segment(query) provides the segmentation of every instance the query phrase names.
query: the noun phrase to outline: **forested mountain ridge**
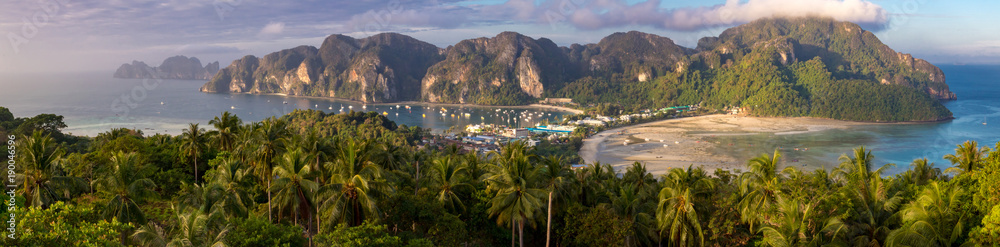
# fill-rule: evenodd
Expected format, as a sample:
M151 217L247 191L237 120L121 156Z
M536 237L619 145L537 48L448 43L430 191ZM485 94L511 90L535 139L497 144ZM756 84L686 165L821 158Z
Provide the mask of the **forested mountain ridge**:
M132 61L131 65L130 63L123 64L117 69L113 76L115 78L138 79L168 79L191 80L207 80L212 78L219 70L219 62L213 62L206 64L203 68L200 60L194 57L179 56L176 56L165 59L158 67L152 67L140 61Z
M261 59L245 57L222 71L201 89L206 92L272 93L342 98L370 102L419 101L489 105L525 105L547 97L571 98L582 105L611 104L630 111L668 106L699 104L712 109L739 108L754 116L807 116L859 121L889 122L906 121L933 121L951 118L951 113L938 100L956 99L955 94L949 91L943 71L928 62L893 50L856 24L825 18L762 19L726 30L718 37L701 38L696 49L682 47L665 37L635 31L611 34L596 44L558 46L547 38L536 39L512 32L501 33L494 37L470 39L442 49L401 34L381 34L360 40L332 34L319 49L306 46L270 54Z

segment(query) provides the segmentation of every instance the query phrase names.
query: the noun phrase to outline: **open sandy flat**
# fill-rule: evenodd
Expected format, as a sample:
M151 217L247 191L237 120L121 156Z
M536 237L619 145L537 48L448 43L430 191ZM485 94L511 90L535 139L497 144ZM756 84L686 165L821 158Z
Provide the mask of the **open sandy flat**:
M672 168L683 168L690 165L701 166L710 171L720 168L729 170L742 169L747 161L736 159L728 155L711 154L708 150L719 144L705 141L705 137L729 135L753 135L763 133L770 133L776 135L788 135L801 134L833 129L843 129L853 125L860 125L864 123L812 118L767 118L741 117L729 115L710 115L704 116L665 120L604 131L585 140L580 155L587 164L597 161L612 164L617 169L623 169L632 163L638 161L646 164L648 170L654 174L662 174Z

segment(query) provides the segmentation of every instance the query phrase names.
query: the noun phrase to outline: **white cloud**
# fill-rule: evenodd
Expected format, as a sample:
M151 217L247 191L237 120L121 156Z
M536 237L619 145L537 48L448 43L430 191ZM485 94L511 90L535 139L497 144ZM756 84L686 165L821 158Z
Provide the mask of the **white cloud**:
M625 0L597 0L591 1L547 0L540 1L530 0L509 0L503 4L472 6L466 11L457 11L453 9L445 9L434 6L412 11L409 19L430 18L441 16L448 16L449 21L441 22L418 21L413 23L399 22L400 24L427 25L436 25L447 28L455 27L459 23L466 24L477 23L507 23L514 22L544 24L569 24L579 29L589 30L640 25L666 30L690 31L713 27L738 25L762 18L773 17L793 17L816 16L829 17L842 21L850 21L872 28L880 28L889 22L889 13L879 5L866 0L729 0L724 4L699 7L665 8L660 7L663 0L648 0L635 3ZM356 21L371 13L351 17ZM467 19L472 22L454 22Z
M261 30L258 34L259 37L273 37L282 34L286 25L282 22L271 22L266 25Z

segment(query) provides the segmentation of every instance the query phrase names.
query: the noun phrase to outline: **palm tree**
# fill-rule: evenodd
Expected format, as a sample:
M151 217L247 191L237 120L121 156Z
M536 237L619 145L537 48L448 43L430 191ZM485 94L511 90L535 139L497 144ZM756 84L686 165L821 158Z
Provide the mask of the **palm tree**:
M183 141L180 150L183 154L194 159L194 171L195 183L198 183L198 157L204 149L204 140L205 138L204 129L200 128L198 123L191 123L188 129L183 130L183 135L182 133Z
M238 134L243 123L241 119L227 111L224 111L221 116L218 116L209 122L216 130L213 141L217 145L224 151L232 151L235 145Z
M440 157L434 161L431 167L432 171L431 178L432 183L439 189L437 197L437 201L442 204L445 208L454 212L465 212L465 207L455 190L464 188L467 189L474 189L468 182L467 174L464 166L462 166L457 155L448 155Z
M481 183L483 177L489 173L489 165L485 159L481 156L475 152L468 152L464 157L464 165L468 174L468 178L477 186Z
M648 172L644 164L638 162L634 162L626 170L621 180L625 183L629 183L633 184L635 188L644 190L655 189L656 180L653 175ZM649 193L655 193L655 190L653 190Z
M562 196L556 197L556 195L563 195L570 191L572 182L569 180L573 178L573 174L568 164L562 156L549 156L542 161L543 166L540 174L542 183L548 192L547 220L546 229L546 246L549 246L551 241L551 230L553 211L553 203L555 198L562 198Z
M939 168L934 168L934 163L929 163L927 158L922 158L916 159L911 163L911 169L905 174L910 181L917 185L921 186L927 184L929 181L934 180L941 176L941 172Z
M648 190L637 188L635 184L623 183L619 188L616 195L612 199L611 203L601 205L609 205L613 211L629 222L632 227L632 235L626 236L625 246L637 246L641 243L647 246L651 245L649 239L656 236L656 225L654 217L648 214L653 211L656 206L654 199L651 199L652 195L647 193Z
M225 237L229 230L230 225L224 220L222 216L216 213L205 213L199 210L192 209L185 212L178 212L177 215L178 226L174 238L166 245L171 246L208 246L217 247L228 246L225 242Z
M948 168L945 172L960 174L973 172L981 167L983 159L986 157L990 150L989 147L985 146L981 148L978 147L978 143L975 141L966 141L955 149L956 154L949 154L944 156L943 158L951 162L954 167Z
M530 163L532 156L524 141L516 141L504 145L499 152L492 152L497 170L486 179L487 190L495 193L490 202L490 207L487 211L493 216L497 216L497 223L501 224L509 222L513 228L515 224L518 225L521 247L524 243L523 230L525 221L534 221L535 213L543 207L541 199L546 191L534 186L538 176L538 169Z
M747 165L748 171L740 175L740 189L742 197L739 203L740 214L744 221L750 224L751 232L753 232L753 227L756 223L767 221L773 209L773 204L776 203L777 195L780 191L780 181L782 177L777 170L777 165L780 159L781 155L779 151L775 150L772 156L763 154L750 160Z
M277 178L270 189L275 195L273 199L276 203L279 210L279 218L284 208L290 211L294 224L298 224L298 220L304 212L310 225L315 205L313 201L314 195L318 190L318 184L310 179L312 175L311 167L307 164L311 161L311 157L305 155L301 149L295 149L284 154L278 164L274 169L274 176Z
M104 177L97 181L97 185L101 192L105 193L111 197L106 206L106 217L116 219L120 222L127 223L146 224L146 218L138 205L146 200L155 196L154 189L156 185L152 180L148 179L142 170L143 167L137 154L133 153L126 154L120 151L115 154L111 157L110 171Z
M704 245L704 232L701 227L699 213L695 204L700 198L708 198L717 185L707 175L703 169L690 166L686 169L676 168L669 170L667 174L663 175L664 181L664 186L659 193L659 200L656 210L656 217L661 234L665 233L672 246Z
M35 130L32 135L19 143L17 150L19 150L18 163L24 165L23 173L17 175L24 185L22 194L27 200L29 206L40 207L45 207L58 200L69 197L69 193L75 189L86 186L84 181L80 178L65 176L60 168L61 158L66 152L57 146L54 139L47 135L43 135L43 131Z
M321 198L325 198L320 203L322 211L329 214L332 221L354 226L360 225L364 218L377 218L379 210L377 205L379 200L392 193L392 188L384 181L382 169L371 160L374 145L366 140L357 142L353 139L346 139L339 142L335 162L326 164L332 168L332 174L329 180L329 184L321 189Z
M903 246L955 246L960 245L959 238L964 235L963 226L964 221L963 213L955 210L961 208L964 191L961 187L954 184L944 183L933 181L918 196L914 201L909 204L899 213L904 223L902 227L891 232L887 237L887 241L890 245Z
M138 229L131 235L131 239L139 246L148 247L162 247L167 246L167 242L168 234L162 227L153 222L149 222Z
M775 219L775 224L761 227L759 231L763 233L763 240L766 245L773 246L815 246L817 243L815 238L811 238L809 230L811 213L813 213L813 205L805 205L797 200L785 198L779 194L776 205L777 213Z
M250 177L249 170L243 169L242 163L235 159L228 158L220 162L216 169L211 185L219 187L223 193L221 198L217 201L216 210L222 210L227 219L232 219L236 217L248 217L248 208L252 205L253 201L246 189L250 186Z
M262 181L266 182L266 186L268 195L268 219L271 220L272 210L271 202L272 198L271 186L273 178L273 160L281 154L285 149L287 141L291 133L288 129L287 121L271 117L258 124L251 125L254 131L243 144L242 149L247 150L247 155L252 165L253 173Z
M324 180L328 174L323 167L324 162L326 161L328 148L329 144L327 139L321 137L319 131L315 128L311 128L304 134L291 136L294 140L291 142L298 148L302 149L305 155L312 157L309 163L310 168L315 174L316 183L325 182Z
M599 162L594 162L578 172L576 172L576 180L577 186L581 191L579 201L585 206L595 206L601 202L608 201L609 197L606 188L611 187L610 182L614 182L615 174L607 171L614 171L609 164L602 164Z
M888 184L880 174L894 164L887 164L872 170L874 155L862 146L854 150L853 157L842 155L839 159L843 162L832 172L844 185L845 194L852 199L855 205L853 217L846 222L850 229L849 236L853 236L849 241L854 245L881 246L885 243L885 238L894 224L893 214L904 198L897 195L897 190Z

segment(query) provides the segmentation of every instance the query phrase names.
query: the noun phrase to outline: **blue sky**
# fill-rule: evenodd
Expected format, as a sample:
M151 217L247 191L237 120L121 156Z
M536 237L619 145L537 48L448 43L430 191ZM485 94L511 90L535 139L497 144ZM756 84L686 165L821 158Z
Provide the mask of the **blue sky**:
M175 55L197 56L204 62L220 61L224 67L233 60L248 54L260 56L275 51L300 45L318 46L324 37L338 32L359 38L382 32L398 32L444 47L464 39L493 36L502 31L516 31L536 38L547 37L562 45L577 43L594 43L610 33L637 30L668 37L680 44L691 48L700 37L717 35L724 29L761 17L799 15L822 15L861 24L894 49L936 63L979 63L1000 64L1000 19L994 10L1000 9L1000 1L880 0L722 0L715 1L671 0L650 1L630 0L447 0L422 1L400 0L385 1L365 0L343 1L306 0L290 1L240 0L133 0L88 1L78 0L14 0L0 3L0 73L113 70L123 63L138 59L157 66L164 58Z

